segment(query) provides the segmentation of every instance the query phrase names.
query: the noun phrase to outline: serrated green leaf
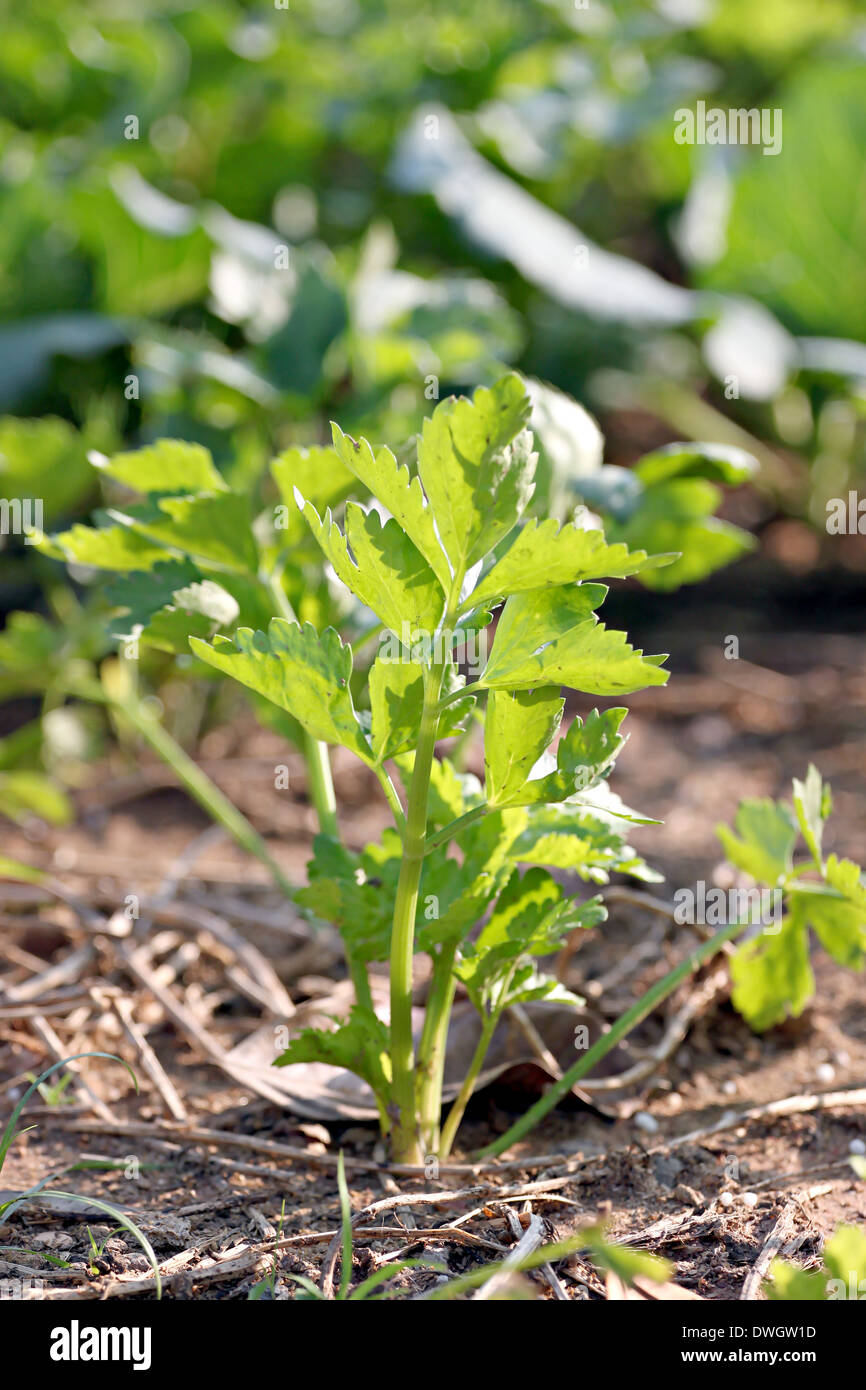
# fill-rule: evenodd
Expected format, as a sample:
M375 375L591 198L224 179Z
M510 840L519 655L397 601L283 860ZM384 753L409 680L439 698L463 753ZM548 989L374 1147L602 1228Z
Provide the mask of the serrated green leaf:
M530 961L516 967L507 987L496 998L497 1008L500 999L504 1001L504 1008L519 1004L545 1001L562 1005L568 1005L576 1009L582 1007L586 1002L585 998L576 994L565 986L554 976L548 975L541 971Z
M608 545L601 530L583 528L570 523L560 527L553 518L540 522L533 520L523 526L513 543L480 582L463 607L474 607L482 603L494 603L509 595L537 589L541 577L545 586L553 587L601 577L624 577L669 563L676 558L672 555L647 556L645 551L631 551L623 544Z
M211 637L218 628L235 627L239 617L239 606L234 597L214 581L204 578L191 562L172 562L155 566L149 573L133 573L124 575L105 588L107 601L127 611L111 621L108 632L122 642L134 638L157 649L179 654L188 653L190 636Z
M612 764L625 741L618 730L627 713L625 708L614 708L602 712L592 711L585 722L576 716L557 748L556 770L526 783L514 796L510 804L531 805L563 801L586 792L590 801L594 798L590 791ZM630 811L625 818L643 820Z
M493 646L483 679L492 675L494 679L513 668L519 668L542 647L548 645L580 624L595 622L594 610L604 601L608 591L604 585L583 584L554 590L536 589L509 599L500 615Z
M220 628L235 626L240 610L233 597L213 581L206 579L189 584L175 593L173 602L158 610L150 616L146 626L136 633L135 627L125 634L120 632L121 626L130 627L116 619L109 629L120 636L137 636L140 641L159 650L175 654L184 654L189 651L189 637L209 638Z
M367 603L391 630L401 636L404 631L431 634L435 632L443 615L445 595L432 569L394 518L383 522L374 508L367 511L351 501L346 508L346 535L359 572L378 598L378 603Z
M370 670L369 683L372 718L371 739L374 754L379 763L406 751L417 742L423 704L424 678L422 667L416 663L385 660L380 655Z
M392 452L385 447L375 454L366 439L356 441L342 432L336 424L332 424L334 444L341 461L388 510L403 529L430 566L446 593L451 584L451 571L448 561L436 535L432 514L418 478L411 478L407 468L398 464Z
M824 869L825 880L829 886L841 894L862 911L866 911L866 882L864 882L862 869L854 861L839 858L834 853L827 859Z
M125 525L116 525L99 528L76 524L69 530L56 535L49 543L59 550L66 562L121 572L150 570L156 566L173 558L165 548Z
M314 855L308 866L309 884L297 893L297 902L337 928L351 958L363 962L388 960L394 904L402 856L402 841L395 831L387 830L380 844L371 844L360 854L353 854L328 836L318 835L314 841Z
M572 588L538 589L509 598L501 615L491 656L479 683L486 688L524 689L547 685L560 685L595 694L614 695L666 682L670 673L658 669L665 656L646 656L629 645L624 633L599 625L592 610L605 598L605 587L583 583Z
M791 869L798 830L789 811L783 804L765 798L744 800L740 803L734 822L736 834L723 824L717 825L716 832L722 843L726 857L731 863L762 883L772 886Z
M625 842L622 829L613 824L609 816L576 803L564 803L558 806L541 806L528 808L526 826L514 843L512 853L515 860L523 863L538 864L575 872L584 880L601 884L608 883L611 872L620 872L647 882L660 882L660 876Z
M480 782L473 774L459 773L449 759L434 759L431 770L430 790L428 796L428 828L440 828L459 818L466 811L482 801Z
M201 578L201 571L189 560L170 559L155 565L149 571L133 571L121 573L106 585L104 591L106 600L113 606L128 610L130 621L144 626L152 614L171 602L176 591Z
M309 623L302 627L280 618L272 619L267 634L242 627L233 640L217 636L211 644L192 637L189 645L199 658L255 690L292 715L315 739L345 746L370 765L376 761L355 712L349 687L352 665L352 651L332 628L319 635Z
M507 810L493 813L457 834L456 841L463 855L462 863L446 857L448 850L441 850L427 858L422 878L421 901L434 895L438 904L438 912L419 932L419 948L427 951L445 941L459 940L482 918L488 906L505 885L513 869L513 846L526 821L526 813L521 810Z
M402 641L410 642L417 632L432 634L438 627L444 607L444 594L431 568L398 523L392 518L383 524L377 512L364 510L354 502L347 505L345 536L333 521L329 509L322 520L312 505L299 498L298 505L325 555L344 584Z
M828 953L843 966L856 970L862 969L866 958L866 888L862 881L859 866L848 860L840 860L832 854L824 867L826 884L843 896L839 898L819 893L792 893L791 897L814 930Z
M839 964L854 970L862 969L866 955L866 918L862 910L848 903L817 895L792 895L791 900L802 904L802 909L826 950Z
M798 1017L814 993L815 982L809 959L808 929L804 917L795 901L789 916L784 919L778 932L764 932L742 943L731 958L730 966L733 985L732 998L735 1007L755 1031L763 1031L790 1016Z
M527 950L534 954L544 954L548 936L546 925L551 909L563 906L563 888L551 875L541 868L532 868L521 874L518 870L514 871L500 894L493 912L477 938L476 948L488 950L504 945Z
M472 946L466 949L454 972L464 984L474 1004L482 1013L500 1010L514 1003L555 996L564 1002L581 1003L577 996L561 989L556 980L540 974L529 959L518 968L522 958L552 954L560 947L565 937L577 928L590 928L607 918L606 910L597 897L585 903L567 899L558 883L542 869L534 868L521 875L516 870L505 884L489 920Z
M271 462L271 473L277 485L283 503L293 511L295 506L294 494L295 488L321 512L328 506L333 507L347 496L355 485L355 477L343 462L335 448L327 447L291 447L280 454Z
M556 688L541 688L530 691L492 691L488 702L485 724L485 784L488 803L491 807L521 804L520 797L534 766L555 736L560 724L564 702Z
M830 813L832 805L829 786L824 790L820 774L814 765L810 763L804 783L793 778L793 796L794 808L801 831L818 870L822 870L821 850L824 822Z
M109 516L153 541L173 548L187 555L223 566L240 573L255 574L258 568L258 553L253 532L248 498L225 491L186 497L160 497L154 506L127 510L109 509Z
M386 1025L366 1007L356 1005L351 1009L348 1019L340 1023L334 1031L307 1029L289 1043L288 1047L274 1063L280 1067L303 1063L317 1062L346 1069L365 1081L383 1104L387 1104L389 1092L389 1080L384 1064L389 1045L389 1031Z
M94 461L99 471L134 490L146 494L164 494L220 491L226 487L224 480L214 465L210 452L200 444L161 438L153 444L138 450L117 454L110 459Z
M472 399L451 397L441 402L425 422L418 446L419 470L423 487L430 501L441 541L455 571L461 575L492 549L517 523L531 499L536 458L531 449L531 437L525 428L532 407L522 380L513 372L489 388L478 388Z

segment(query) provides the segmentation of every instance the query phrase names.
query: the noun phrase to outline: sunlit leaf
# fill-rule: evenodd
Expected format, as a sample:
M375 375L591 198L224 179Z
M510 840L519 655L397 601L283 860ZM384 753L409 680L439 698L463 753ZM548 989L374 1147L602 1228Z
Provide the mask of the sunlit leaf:
M190 646L199 658L255 690L292 715L314 738L348 747L367 763L375 761L354 710L349 684L352 667L351 649L343 644L334 629L328 629L320 636L309 623L302 626L274 617L267 633L241 628L233 640L218 635L211 644L191 637Z

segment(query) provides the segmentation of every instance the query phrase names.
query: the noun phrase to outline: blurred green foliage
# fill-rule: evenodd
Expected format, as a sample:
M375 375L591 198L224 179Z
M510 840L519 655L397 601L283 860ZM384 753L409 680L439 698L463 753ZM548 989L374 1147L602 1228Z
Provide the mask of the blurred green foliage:
M505 362L542 377L597 409L626 401L671 420L653 387L660 370L764 439L819 453L820 415L828 400L846 400L857 442L865 366L854 342L803 355L796 334L843 340L863 335L864 207L857 191L866 110L861 9L855 1L666 0L575 5L571 0L449 0L421 9L414 0L294 0L286 7L221 0L202 8L171 0L83 0L62 6L33 0L6 12L0 67L0 410L69 419L100 449L168 434L207 442L222 465L256 474L275 444L322 443L329 414L380 439L409 436L438 394L494 378ZM463 232L440 190L412 191L397 156L413 121L450 112L479 157L501 173L502 221L522 213L508 202L508 185L566 221L576 238L647 267L657 292L693 286L654 318L620 303L601 263L588 271L602 282L590 312L532 282L533 273ZM700 97L719 105L781 106L786 123L783 153L769 160L758 151L676 145L672 113ZM718 292L752 296L778 316L731 326ZM740 398L724 399L723 384L741 356ZM850 462L848 454L829 471L834 487Z

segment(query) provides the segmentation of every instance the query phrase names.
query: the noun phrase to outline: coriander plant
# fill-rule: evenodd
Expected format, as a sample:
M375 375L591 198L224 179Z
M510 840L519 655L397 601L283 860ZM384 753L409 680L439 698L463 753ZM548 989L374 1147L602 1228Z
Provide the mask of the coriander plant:
M349 501L342 532L326 508L322 517L297 485L294 500L335 575L383 625L383 639L368 676L369 712L355 710L352 651L335 631L274 617L265 631L240 628L234 638L190 638L195 654L287 711L313 740L345 746L376 774L387 796L395 825L360 854L350 853L333 834L320 834L301 901L340 928L357 999L349 1018L333 1032L305 1031L278 1060L281 1065L316 1059L349 1068L371 1085L395 1160L413 1163L448 1150L497 1022L506 1008L523 1001L559 997L579 1002L536 967L574 927L590 927L606 915L598 899L571 900L547 869L565 867L598 884L615 868L648 878L653 875L624 840L623 826L639 819L609 791L605 779L622 744L622 707L575 719L553 752L563 712L563 687L610 697L666 682L662 656L646 656L596 619L607 590L595 580L628 576L671 559L607 544L601 530L523 518L532 497L536 459L527 425L531 405L522 380L513 373L473 397L443 400L426 421L418 443L416 477L386 448L376 450L333 427L335 457L375 499L369 509ZM481 1016L481 1040L465 1085L440 1133L443 1067L450 1012L459 980ZM440 742L461 731L472 717L484 721L484 787L436 753ZM417 951L430 956L432 973L421 1035L412 1035L413 959ZM367 966L390 961L390 1024L374 1013ZM458 669L460 653L490 646L468 682ZM486 639L497 609L500 615L492 643Z
M831 790L811 764L804 780L793 779L792 805L767 798L741 801L732 830L724 825L717 828L727 859L754 883L767 885L782 907L778 921L747 934L731 960L732 1002L753 1028L760 1032L803 1011L815 993L815 980L810 961L810 930L837 964L860 971L866 963L866 881L859 865L834 853L823 855L824 826L832 810ZM807 853L795 861L795 851L801 836ZM745 890L747 897L757 890Z

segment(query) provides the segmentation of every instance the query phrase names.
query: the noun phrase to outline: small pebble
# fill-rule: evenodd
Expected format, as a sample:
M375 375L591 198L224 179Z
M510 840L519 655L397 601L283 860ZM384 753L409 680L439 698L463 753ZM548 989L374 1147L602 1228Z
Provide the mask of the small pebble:
M636 1126L646 1133L650 1134L654 1134L658 1132L660 1127L658 1121L649 1112L637 1112L633 1118Z
M857 1155L866 1155L866 1141L859 1138L855 1138L849 1142L849 1153Z
M725 1081L722 1087L722 1090L725 1095L731 1096L737 1094L738 1089L737 1084L734 1080L730 1079Z
M700 1192L684 1183L680 1183L674 1190L673 1196L685 1204L693 1207L697 1207L703 1204L704 1198Z
M816 1070L816 1077L821 1083L828 1084L832 1082L835 1078L835 1070L832 1064L826 1062L819 1065Z
M72 1236L64 1232L46 1232L35 1235L31 1235L30 1239L32 1243L51 1249L70 1249L75 1243Z

